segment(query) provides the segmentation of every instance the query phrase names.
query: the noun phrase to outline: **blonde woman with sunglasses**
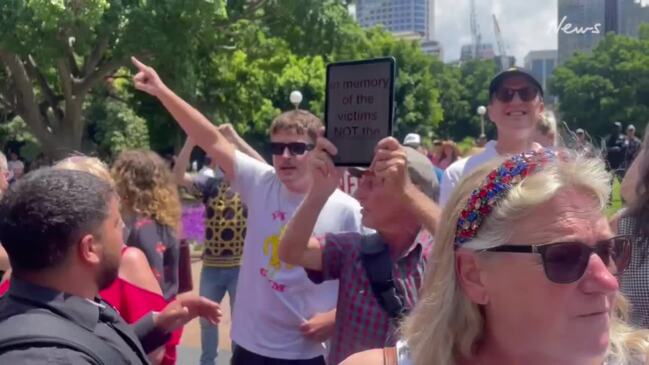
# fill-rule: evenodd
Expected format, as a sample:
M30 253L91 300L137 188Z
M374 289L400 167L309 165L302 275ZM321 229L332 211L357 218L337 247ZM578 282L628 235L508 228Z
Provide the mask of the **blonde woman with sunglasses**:
M514 156L496 166L485 166L463 180L451 197L440 221L451 223L441 225L431 257L432 269L423 283L421 299L402 327L402 340L395 349L376 350L354 355L342 364L482 365L545 364L568 365L645 365L649 359L649 332L633 329L624 323L625 301L620 294L617 276L627 268L631 254L630 237L614 235L603 212L610 192L609 179L603 161L543 150Z

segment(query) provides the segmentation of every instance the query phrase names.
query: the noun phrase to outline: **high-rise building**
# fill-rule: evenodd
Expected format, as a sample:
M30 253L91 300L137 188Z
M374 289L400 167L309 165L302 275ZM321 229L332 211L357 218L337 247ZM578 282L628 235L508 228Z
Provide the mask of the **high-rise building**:
M441 55L441 49L439 43L434 40L435 18L434 0L357 0L354 11L357 20L362 27L372 27L376 25L381 25L387 30L396 36L402 38L420 41L422 45L422 49L428 53L437 55Z
M558 63L563 63L577 51L588 52L593 49L602 38L609 32L613 32L628 36L637 37L640 24L649 21L649 6L643 6L639 0L558 0L558 24L557 28L558 38Z
M618 9L618 32L621 34L633 37L637 37L639 28L642 23L649 23L649 6L643 6L639 0L619 0Z
M475 52L475 58L480 59L492 59L496 57L495 51L491 43L480 43ZM469 44L461 46L461 50L460 61L462 62L470 60L474 58L474 46Z
M558 54L557 50L538 50L536 51L530 51L526 56L524 62L524 67L531 72L534 77L540 82L544 90L547 90L547 82L557 65L557 60Z
M387 30L394 33L400 33L415 32L420 34L426 40L432 40L434 36L434 0L357 0L355 11L358 22L364 27L370 27L381 24Z
M558 0L558 18L557 22L558 42L558 59L559 63L563 63L575 53L579 51L586 52L590 51L604 35L605 15L605 0Z

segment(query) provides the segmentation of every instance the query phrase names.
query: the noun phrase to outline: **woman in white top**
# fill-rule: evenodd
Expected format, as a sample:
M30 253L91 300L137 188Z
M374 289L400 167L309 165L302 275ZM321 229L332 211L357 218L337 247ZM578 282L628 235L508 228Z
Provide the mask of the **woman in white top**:
M432 268L424 282L420 301L405 321L402 329L403 341L396 349L373 350L353 355L343 365L367 364L460 365L556 364L560 365L649 364L649 331L632 329L624 321L626 302L619 292L616 276L628 266L631 245L629 237L614 237L603 213L610 191L609 178L603 161L553 152L547 149L539 152L516 155L499 165L485 166L464 179L451 197L440 222L454 222L440 227L430 261Z

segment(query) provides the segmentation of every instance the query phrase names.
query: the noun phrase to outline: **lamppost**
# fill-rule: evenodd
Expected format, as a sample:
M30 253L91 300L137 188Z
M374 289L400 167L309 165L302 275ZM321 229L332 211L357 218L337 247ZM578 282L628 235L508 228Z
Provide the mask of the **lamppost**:
M301 92L296 90L295 90L290 93L290 102L294 105L296 110L299 109L299 106L303 99L303 96Z
M484 124L484 115L486 114L487 110L485 106L480 105L477 109L477 113L480 117L481 119L481 136L484 135L485 135Z

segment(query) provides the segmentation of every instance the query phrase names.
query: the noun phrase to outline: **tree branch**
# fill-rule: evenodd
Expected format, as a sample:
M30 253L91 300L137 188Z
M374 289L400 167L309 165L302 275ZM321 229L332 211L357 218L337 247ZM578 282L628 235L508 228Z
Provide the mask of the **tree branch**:
M78 65L74 56L74 51L72 47L72 42L74 41L74 37L72 37L68 34L68 30L63 30L59 33L59 37L61 44L62 48L64 51L66 59L67 59L68 69L73 76L80 77L80 70Z
M27 70L31 77L37 81L44 95L47 102L52 109L55 117L59 123L63 120L63 111L59 107L59 102L62 98L54 94L46 79L36 64L36 63L31 55L28 55L28 61L24 63L27 67Z
M61 83L64 94L65 99L68 100L72 98L73 93L72 89L73 83L73 79L68 63L65 59L61 58L57 60L57 68L61 81Z
M86 58L85 63L83 67L83 76L85 77L95 70L102 58L104 53L107 49L109 45L110 40L108 35L102 35L98 38L98 42L91 52L91 54Z
M9 95L15 95L16 105L15 111L22 117L35 135L42 143L51 144L52 137L43 122L43 118L39 111L39 107L32 87L32 83L29 77L22 61L18 56L5 50L0 49L0 60L6 67L10 71L8 76L11 80L13 85L13 90L9 91Z
M76 95L80 95L86 93L99 81L112 73L120 67L126 64L128 60L122 59L114 59L104 63L98 67L95 71L91 73L86 75L81 81L75 84L74 90Z
M221 30L226 28L232 24L242 19L246 19L252 16L255 12L263 7L269 0L257 0L250 3L248 7L237 16L233 17L227 19L227 23L222 24L217 26L216 28Z

